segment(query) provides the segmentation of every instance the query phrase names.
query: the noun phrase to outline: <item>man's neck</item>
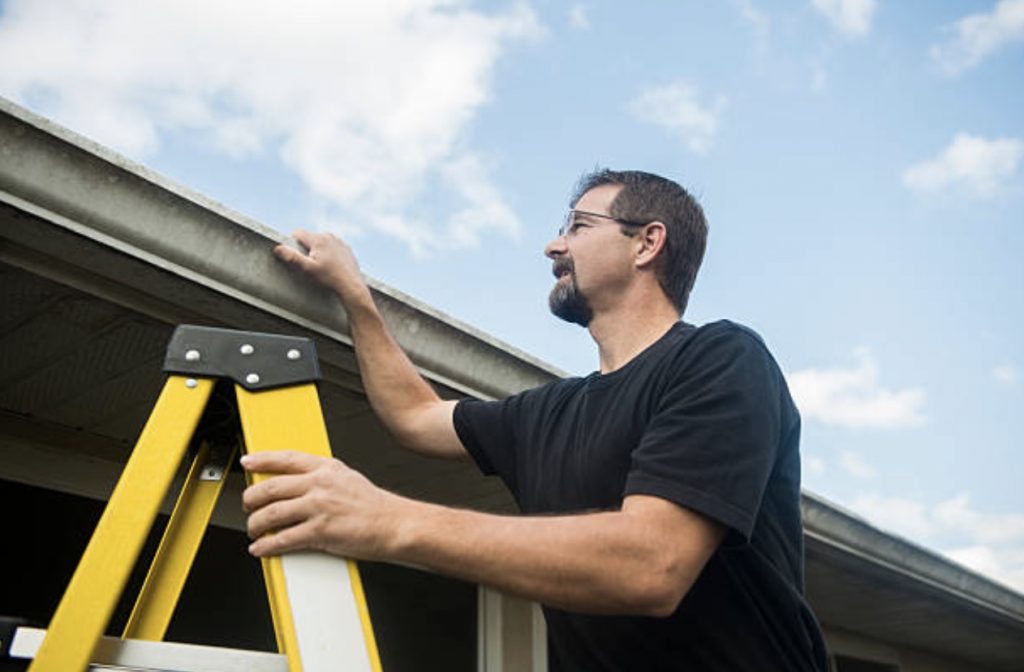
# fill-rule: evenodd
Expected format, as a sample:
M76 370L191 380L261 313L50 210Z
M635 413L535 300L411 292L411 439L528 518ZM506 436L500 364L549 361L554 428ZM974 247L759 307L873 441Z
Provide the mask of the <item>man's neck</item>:
M595 314L588 327L592 337L598 345L600 362L600 373L605 374L619 369L667 333L672 326L679 321L680 316L667 300L661 301L656 300L652 302L640 302L627 304L614 311Z

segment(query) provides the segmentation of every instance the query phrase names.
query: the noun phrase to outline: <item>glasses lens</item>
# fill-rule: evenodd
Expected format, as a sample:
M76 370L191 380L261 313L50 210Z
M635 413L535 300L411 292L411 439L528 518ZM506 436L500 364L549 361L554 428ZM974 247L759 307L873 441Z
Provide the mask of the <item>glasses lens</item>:
M571 208L566 214L565 218L558 232L560 237L565 236L571 229L575 213Z

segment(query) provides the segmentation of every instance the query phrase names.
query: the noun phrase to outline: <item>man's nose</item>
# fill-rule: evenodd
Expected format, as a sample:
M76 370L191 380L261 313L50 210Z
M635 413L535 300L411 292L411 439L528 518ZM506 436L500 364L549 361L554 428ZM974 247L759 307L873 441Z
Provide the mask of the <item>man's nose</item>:
M555 259L565 254L567 250L565 235L559 235L550 241L544 248L544 255L551 259Z

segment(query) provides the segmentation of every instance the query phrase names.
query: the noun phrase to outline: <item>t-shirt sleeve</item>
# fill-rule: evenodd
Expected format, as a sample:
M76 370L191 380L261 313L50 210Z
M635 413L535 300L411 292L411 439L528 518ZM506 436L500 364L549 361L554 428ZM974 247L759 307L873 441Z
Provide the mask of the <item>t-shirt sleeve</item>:
M453 419L456 432L464 446L484 475L499 475L513 493L517 493L516 465L516 432L517 416L522 403L522 394L497 401L483 401L463 398L455 407Z
M780 371L759 338L732 324L711 329L676 359L639 445L634 449L623 495L640 494L654 495L699 512L736 530L748 540L778 451L780 436Z

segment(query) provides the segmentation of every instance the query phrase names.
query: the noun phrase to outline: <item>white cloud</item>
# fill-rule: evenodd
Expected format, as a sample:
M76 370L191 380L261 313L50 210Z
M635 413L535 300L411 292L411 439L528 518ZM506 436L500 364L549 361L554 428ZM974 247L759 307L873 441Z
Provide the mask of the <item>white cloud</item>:
M938 534L938 527L924 503L915 499L904 497L883 497L876 494L866 494L857 498L852 505L852 509L880 528L923 542Z
M1024 548L1019 548L999 551L987 546L969 546L947 550L944 554L954 561L1000 582L1020 592L1024 592Z
M807 472L816 476L822 476L826 471L826 463L822 458L815 456L805 456L803 458L803 463L806 468Z
M721 126L721 119L727 102L725 96L718 96L712 104L701 103L699 91L695 86L683 81L676 81L665 85L649 88L640 94L629 103L628 110L639 120L661 126L681 139L686 147L694 153L703 154L709 150Z
M503 202L497 189L487 177L489 170L477 156L465 155L445 163L441 168L442 174L449 183L454 184L465 205L451 216L447 223L449 237L462 246L474 247L478 245L480 233L489 229L499 229L512 238L519 238L519 223L514 213L508 205Z
M875 0L812 0L812 5L820 13L838 30L845 35L851 37L866 35L870 29L872 18L876 8Z
M768 32L770 29L770 20L767 14L760 10L749 0L736 0L736 4L740 12L741 17L750 24L759 32Z
M955 75L976 66L986 57L1001 47L1016 42L1024 42L1024 0L1000 0L991 12L974 14L962 18L951 27L952 37L944 43L931 46L930 54L942 71L950 75Z
M880 385L877 365L868 348L859 348L853 352L858 363L852 368L807 369L795 372L787 376L789 386L796 403L805 419L815 420L830 425L853 428L875 428L888 429L919 426L926 421L923 411L926 393L920 388L908 388L894 391Z
M931 192L958 185L965 187L972 194L979 197L989 197L994 195L1002 183L1015 174L1024 152L1024 140L1013 138L1002 138L991 140L959 132L950 144L937 158L912 165L903 173L903 184L909 188L922 192Z
M288 8L239 0L210 3L193 0L151 2L68 0L53 1L9 0L0 16L0 91L104 143L137 157L157 152L166 133L177 130L207 137L215 149L235 158L274 151L304 182L319 202L322 222L349 220L401 238L417 251L476 244L485 229L514 235L521 226L484 170L474 174L470 185L458 166L485 165L465 140L468 125L491 96L492 68L510 44L543 34L532 11L522 3L501 12L484 13L456 0L398 0L364 3L341 3L319 0ZM407 214L428 190L449 196L458 213L448 222L418 221ZM496 219L475 219L470 213Z
M992 371L992 375L995 380L1001 383L1009 385L1015 384L1019 379L1019 373L1016 367L1009 363L1002 363L994 368Z
M827 71L821 63L817 61L810 62L811 78L811 90L815 93L823 93L827 87L828 77Z
M951 530L969 531L973 539L983 543L996 545L1018 543L1024 544L1024 513L1000 514L983 514L971 509L968 494L962 493L937 505L934 510L934 517L939 524Z
M949 558L1018 590L1024 591L1024 513L983 513L972 508L968 493L962 493L929 507L917 499L905 497L886 497L875 494L862 495L855 500L851 508L878 527L904 536L915 541L940 549Z
M875 469L865 461L861 454L854 451L846 450L841 452L840 461L841 468L847 473L856 478L863 479L873 478L877 473Z
M753 28L756 38L757 52L760 57L764 57L767 53L769 48L771 35L771 20L770 16L756 7L751 0L734 0L734 4L740 12L740 17Z
M568 12L568 18L570 27L577 30L587 30L591 27L587 13L587 7L578 3L571 6Z

